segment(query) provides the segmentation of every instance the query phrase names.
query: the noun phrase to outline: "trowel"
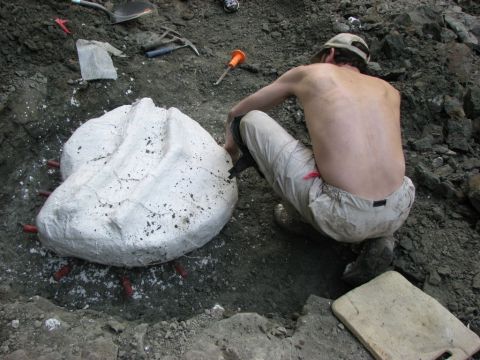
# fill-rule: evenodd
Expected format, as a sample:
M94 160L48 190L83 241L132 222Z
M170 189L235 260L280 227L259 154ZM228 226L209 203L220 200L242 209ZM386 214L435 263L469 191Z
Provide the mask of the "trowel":
M109 15L112 24L115 24L131 20L147 14L152 13L155 9L155 5L148 2L140 1L125 2L119 5L112 11L110 11L102 5L92 2L81 0L71 0L72 3L101 10Z

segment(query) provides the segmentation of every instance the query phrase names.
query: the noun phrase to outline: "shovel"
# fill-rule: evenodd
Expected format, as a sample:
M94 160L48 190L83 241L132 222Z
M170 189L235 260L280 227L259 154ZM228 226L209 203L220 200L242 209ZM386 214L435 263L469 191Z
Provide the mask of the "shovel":
M152 4L147 2L139 1L128 2L121 4L115 8L112 12L103 6L99 4L87 1L81 0L70 0L76 4L101 10L108 14L112 23L115 24L131 20L139 17L153 12L156 7Z

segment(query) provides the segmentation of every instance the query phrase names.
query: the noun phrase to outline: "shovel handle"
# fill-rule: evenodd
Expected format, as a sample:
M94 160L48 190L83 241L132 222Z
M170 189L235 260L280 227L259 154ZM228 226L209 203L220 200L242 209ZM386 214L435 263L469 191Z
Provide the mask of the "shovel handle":
M83 0L71 0L72 3L88 7L93 8L95 8L103 11L109 15L111 14L106 8L99 4Z
M146 56L149 58L151 58L163 55L168 54L172 52L177 49L184 47L185 46L166 46L168 47L163 47L159 49L155 50L148 51L146 52Z

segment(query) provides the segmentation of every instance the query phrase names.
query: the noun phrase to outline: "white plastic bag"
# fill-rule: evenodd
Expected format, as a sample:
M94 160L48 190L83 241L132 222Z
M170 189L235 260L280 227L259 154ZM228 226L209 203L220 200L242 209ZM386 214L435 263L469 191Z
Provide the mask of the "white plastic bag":
M156 107L151 99L145 98L130 106L122 106L82 125L65 144L61 161L61 170L64 181L48 198L37 218L40 239L45 246L63 256L72 256L103 264L132 267L169 261L202 246L217 235L230 218L237 200L237 189L235 180L228 180L228 169L232 166L230 157L199 124L175 108L165 109Z

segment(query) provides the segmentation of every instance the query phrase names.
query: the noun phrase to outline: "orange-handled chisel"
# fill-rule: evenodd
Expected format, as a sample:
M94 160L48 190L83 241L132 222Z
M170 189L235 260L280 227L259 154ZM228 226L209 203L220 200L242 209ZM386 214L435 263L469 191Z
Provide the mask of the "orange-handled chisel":
M214 84L214 85L218 85L223 79L231 69L233 69L238 65L244 62L246 58L246 54L242 51L238 49L237 49L232 52L230 61L229 61L227 69L224 72Z

